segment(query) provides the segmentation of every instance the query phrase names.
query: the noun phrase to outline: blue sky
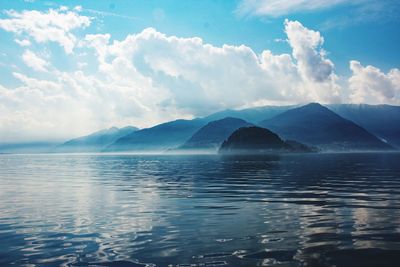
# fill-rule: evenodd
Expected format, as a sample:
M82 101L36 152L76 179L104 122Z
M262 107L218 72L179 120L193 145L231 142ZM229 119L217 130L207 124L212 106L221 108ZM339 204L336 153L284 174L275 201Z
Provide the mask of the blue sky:
M235 45L244 44L259 52L267 48L276 53L290 52L290 47L282 43L276 43L274 39L285 39L283 28L284 19L297 20L307 27L320 31L325 38L324 48L329 52L337 68L345 74L348 70L348 61L355 58L367 64L375 65L385 70L398 66L400 59L397 45L400 41L399 26L399 18L400 4L395 1L360 1L366 3L357 5L351 5L344 3L325 8L309 11L296 11L274 17L267 15L263 16L239 15L238 10L241 1L209 0L197 0L179 1L163 0L129 1L125 0L115 1L26 1L1 1L2 10L12 9L19 10L29 9L46 10L51 7L56 8L62 5L73 7L79 5L83 7L82 14L97 18L98 25L92 25L93 32L104 33L112 33L112 38L121 39L131 33L139 32L148 27L153 27L166 34L187 37L199 36L206 42L216 45L230 44ZM356 1L342 1L351 3Z
M400 101L400 81L398 44L400 40L399 19L400 4L393 0L374 1L368 0L334 0L330 1L312 0L280 1L276 0L152 1L14 1L0 0L1 13L0 19L0 110L7 116L0 119L0 132L3 140L28 139L69 138L65 133L66 128L72 137L105 127L131 125L145 127L176 118L191 118L227 108L239 108L271 104L303 103L313 101L325 103L342 102L379 104L384 103L397 105ZM48 135L43 135L42 129L47 129Z

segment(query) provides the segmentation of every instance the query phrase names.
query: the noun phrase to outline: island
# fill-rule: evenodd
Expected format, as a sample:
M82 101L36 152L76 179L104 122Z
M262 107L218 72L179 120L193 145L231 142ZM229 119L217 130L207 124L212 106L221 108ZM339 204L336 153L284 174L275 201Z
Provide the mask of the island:
M254 126L249 127L242 127L232 133L227 140L223 142L219 149L219 154L261 154L265 153L288 152L316 152L317 148L310 147L295 141L291 140L284 141L275 133L265 128Z

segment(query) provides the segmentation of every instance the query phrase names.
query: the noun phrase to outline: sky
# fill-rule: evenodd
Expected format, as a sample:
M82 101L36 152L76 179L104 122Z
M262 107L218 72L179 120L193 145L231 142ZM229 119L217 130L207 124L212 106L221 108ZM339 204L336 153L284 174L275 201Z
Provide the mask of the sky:
M204 116L227 108L236 109L267 105L281 105L313 102L328 103L359 103L400 105L400 56L398 45L400 41L400 2L396 0L327 0L240 0L232 1L218 0L108 1L96 0L76 1L0 0L0 143L54 140L63 140L87 134L97 130L114 126L120 127L131 125L142 128L180 118L190 119Z

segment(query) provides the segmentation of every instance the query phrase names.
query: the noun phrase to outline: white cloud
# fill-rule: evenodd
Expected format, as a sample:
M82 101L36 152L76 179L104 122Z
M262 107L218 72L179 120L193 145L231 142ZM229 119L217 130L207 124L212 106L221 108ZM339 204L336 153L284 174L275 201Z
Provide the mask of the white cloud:
M17 39L13 40L19 45L22 47L30 46L31 44L31 42L29 40L25 39L21 40Z
M370 65L365 67L361 65L361 63L354 60L350 62L350 68L352 72L352 76L348 79L349 87L351 93L350 98L352 102L361 103L387 103L400 104L400 70L396 68L392 69L386 74L379 69Z
M59 9L61 11L67 11L69 8L66 6L60 6Z
M71 53L77 42L77 37L71 32L75 29L80 28L84 28L90 25L90 17L82 16L73 11L69 11L64 8L57 10L50 9L48 12L42 12L34 10L27 11L27 10L19 12L12 10L7 11L6 14L11 18L5 19L0 19L0 28L23 36L29 36L39 43L44 43L49 41L59 43L64 49L66 53Z
M93 47L96 51L98 56L99 62L104 63L106 55L107 55L107 46L112 35L108 34L88 34L84 37L86 42L82 43L82 45L88 45L89 47Z
M138 34L128 36L124 41L116 41L112 44L106 45L109 37L97 36L95 48L100 57L100 69L113 73L109 63L117 59L130 60L140 74L151 78L153 85L159 85L168 88L174 99L169 102L196 115L203 114L207 110L228 107L235 107L248 105L257 100L264 99L274 102L296 100L306 101L311 100L327 102L332 100L332 96L336 97L336 87L332 70L326 74L325 65L330 63L321 54L316 55L319 51L315 44L303 44L301 37L291 38L300 52L296 53L298 63L294 62L290 55L283 55L267 57L257 54L250 48L246 46L228 46L217 47L205 43L199 38L181 38L174 36L168 36L150 28ZM317 74L306 72L307 76L302 76L303 69L309 67L306 63L311 64L320 63L312 68ZM316 32L309 31L298 23L301 27L298 35L309 35ZM104 51L108 57L108 64L104 59ZM290 30L291 34L295 35L296 28ZM286 64L283 66L272 66L275 64ZM277 76L281 76L283 80L276 80ZM293 84L288 84L287 80L293 80ZM305 58L304 53L306 53L311 59ZM270 60L275 62L264 62Z
M224 45L220 47L205 43L201 38L182 38L174 36L168 36L149 27L138 34L129 35L123 40L110 42L111 36L107 34L87 34L77 49L93 48L92 52L85 50L89 54L79 59L89 58L87 62L79 61L81 66L86 63L88 69L98 66L97 72L90 75L81 71L65 72L53 68L48 73L48 77L39 79L19 73L13 74L22 84L16 88L3 90L0 97L7 100L0 101L3 113L8 119L0 133L12 124L18 125L20 132L35 134L47 132L61 138L67 138L66 134L78 135L113 125L121 126L129 124L143 127L178 118L188 118L207 115L211 112L226 108L246 107L263 104L295 103L299 102L316 101L326 102L337 101L337 86L332 75L317 82L309 77L303 77L299 58L295 60L291 54L274 55L269 49L257 54L250 47ZM34 60L25 60L31 67L41 71L48 66L31 51L25 51L26 57ZM308 30L299 26L299 34L310 35ZM98 63L91 61L90 55L97 57ZM35 126L38 133L32 133ZM317 48L311 45L311 50Z
M31 68L37 71L43 71L41 72L47 71L47 67L49 66L49 63L40 57L30 50L27 50L23 53L22 58L23 60L26 65Z
M319 82L325 81L330 78L333 73L333 63L329 60L325 58L325 52L321 47L325 41L318 31L309 30L297 21L293 21L285 20L285 31L287 35L289 43L293 50L292 54L297 61L299 69L304 78L313 80Z
M42 51L26 50L23 59L28 66L41 72L28 75L15 70L14 76L21 84L12 88L0 87L0 140L14 140L64 138L86 134L104 127L132 125L144 127L179 118L188 118L205 115L226 108L252 107L257 105L302 103L314 101L328 103L351 99L373 101L379 95L382 101L389 99L392 103L399 102L399 70L395 69L386 74L375 68L352 63L353 76L349 79L348 88L343 88L344 80L334 73L333 64L327 57L322 48L324 40L319 32L308 29L296 21L285 21L285 30L288 42L292 48L292 54L274 54L268 50L257 53L245 45L237 46L228 45L216 46L206 43L199 37L187 38L169 36L151 28L127 36L121 40L114 40L110 34L89 34L74 43L76 52L70 55L76 62L77 70L62 71L52 62L39 57Z
M15 88L10 89L0 86L0 111L2 115L0 121L0 138L2 142L28 140L59 139L64 139L89 133L95 130L113 125L120 126L139 124L141 120L146 120L151 124L162 120L160 112L152 112L142 105L143 101L139 91L122 82L116 81L107 81L84 74L80 71L69 73L56 71L50 75L54 78L43 79L33 78L20 73L13 73L14 77L19 80L21 84ZM153 99L157 102L157 95L153 95ZM150 102L148 106L156 108ZM148 93L155 94L154 90ZM167 114L166 118L171 119Z
M262 16L277 17L295 12L299 12L317 10L325 9L333 7L341 4L348 3L356 3L361 1L359 0L328 0L330 1L322 0L290 0L286 1L278 0L242 0L238 6L236 12L241 15Z

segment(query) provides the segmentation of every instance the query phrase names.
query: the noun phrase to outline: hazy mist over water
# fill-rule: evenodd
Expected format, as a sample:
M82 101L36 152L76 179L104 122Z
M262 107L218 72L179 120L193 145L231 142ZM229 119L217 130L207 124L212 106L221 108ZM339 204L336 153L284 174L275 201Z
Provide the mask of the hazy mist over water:
M171 155L109 155L105 154L63 155L0 155L0 265L75 266L103 265L110 266L138 266L145 264L160 266L214 266L218 265L247 266L277 265L284 266L395 266L400 260L400 153L362 153L328 154L273 155L267 156Z

